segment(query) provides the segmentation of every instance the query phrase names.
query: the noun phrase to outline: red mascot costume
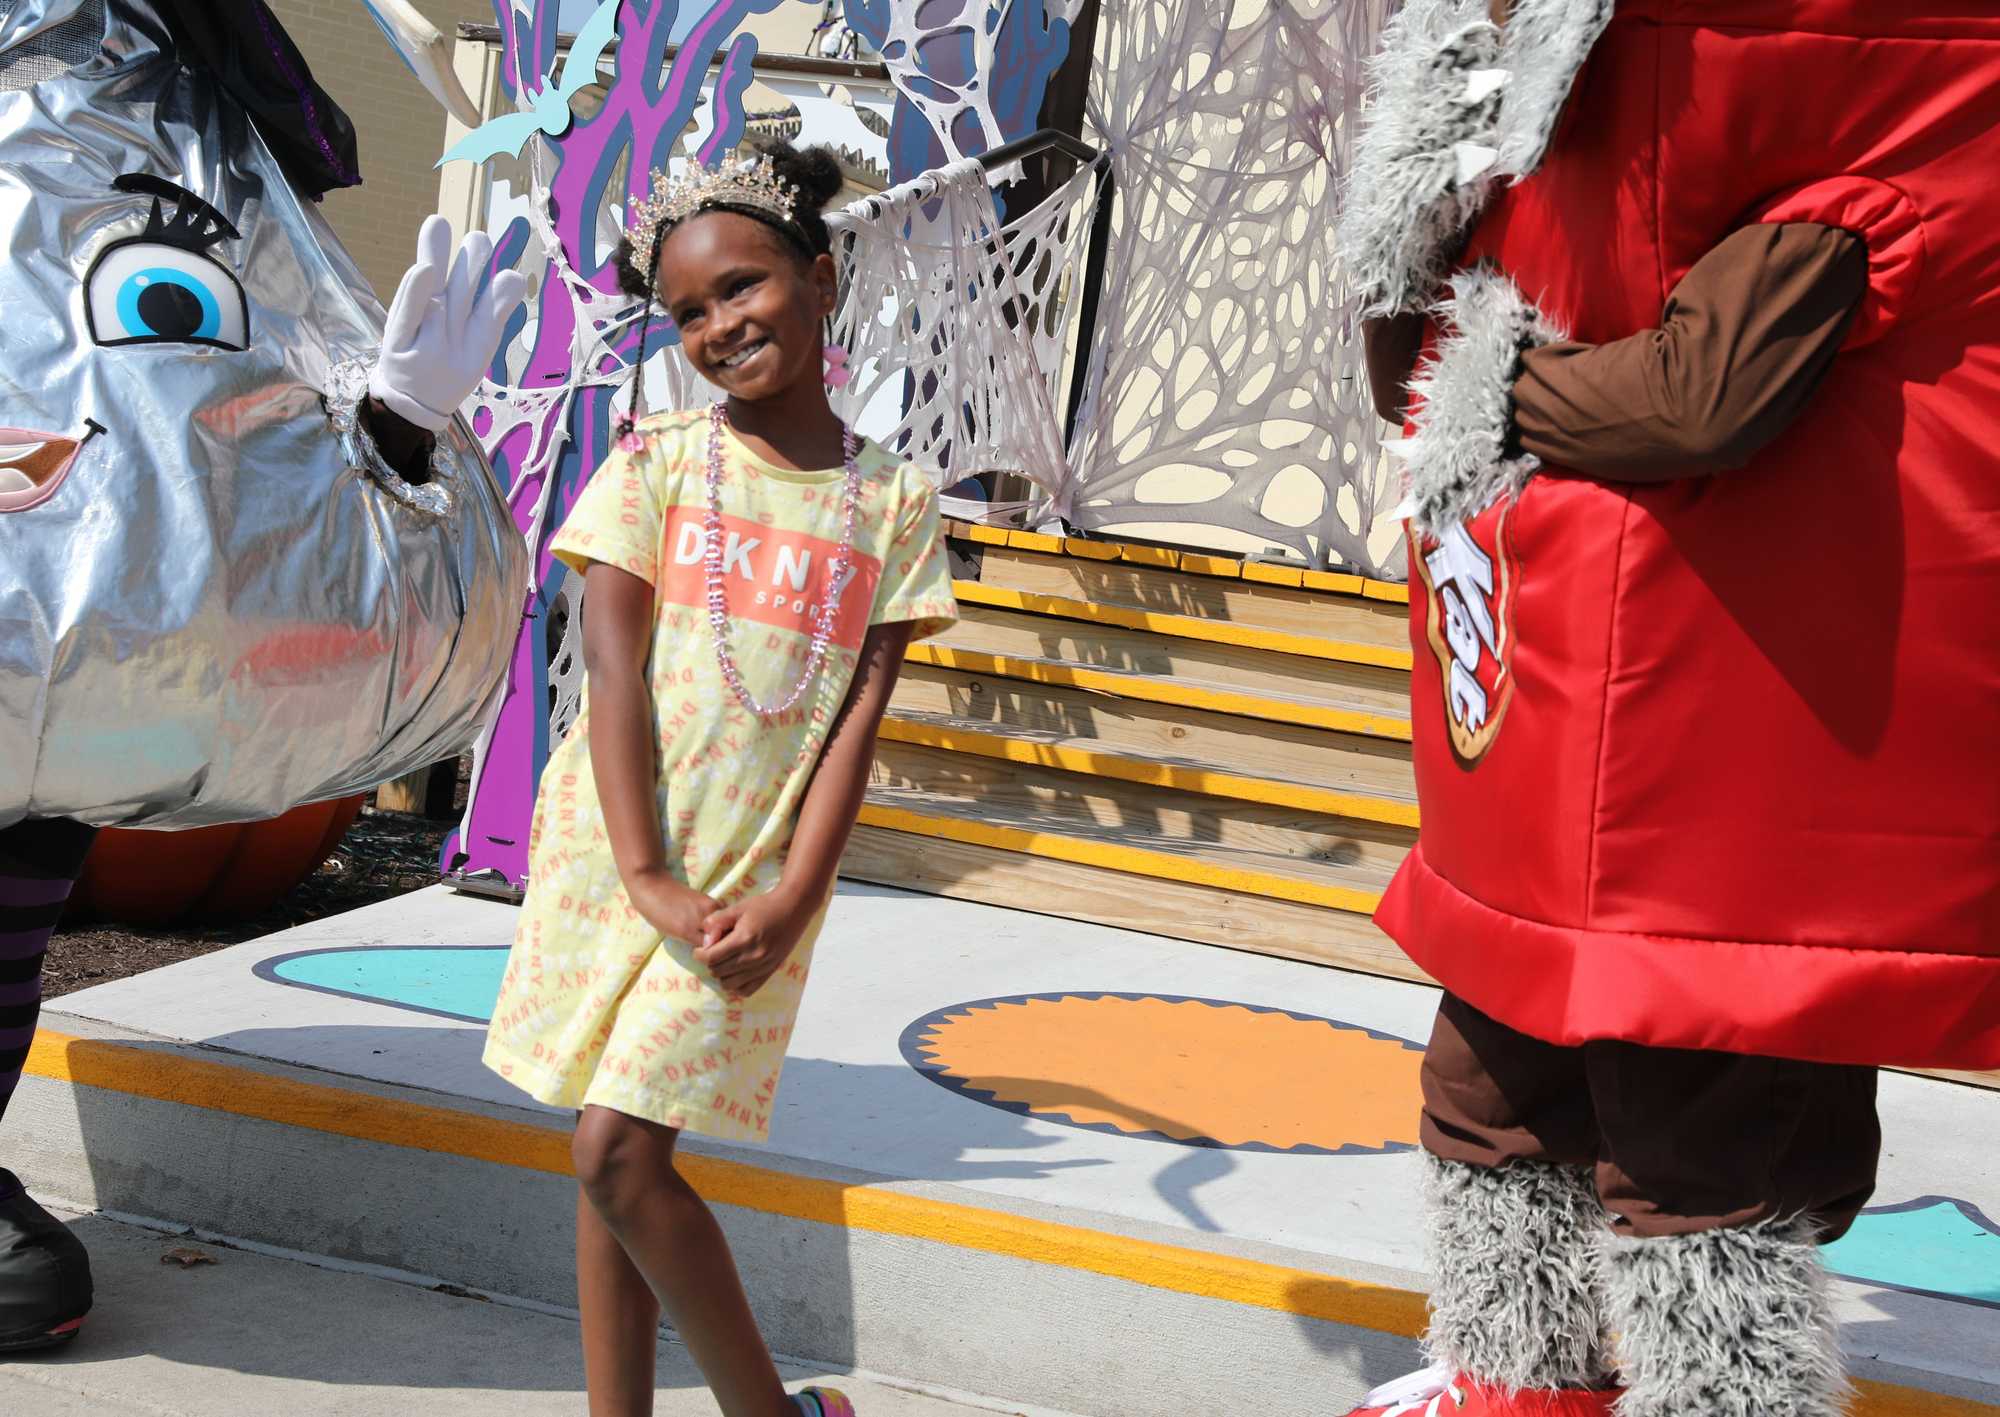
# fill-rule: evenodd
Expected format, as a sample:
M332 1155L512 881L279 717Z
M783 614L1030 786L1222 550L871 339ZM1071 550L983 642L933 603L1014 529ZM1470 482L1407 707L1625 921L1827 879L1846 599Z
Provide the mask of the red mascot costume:
M2000 196L1989 155L2000 120L2000 6L1810 0L1411 0L1387 29L1343 217L1342 248L1367 305L1370 373L1383 413L1408 422L1416 759L1424 835L1384 902L1380 922L1447 989L1424 1072L1433 1261L1432 1371L1370 1396L1368 1413L1619 1413L1626 1417L1833 1417L1845 1384L1816 1245L1843 1232L1872 1190L1878 1147L1874 1067L2000 1068Z

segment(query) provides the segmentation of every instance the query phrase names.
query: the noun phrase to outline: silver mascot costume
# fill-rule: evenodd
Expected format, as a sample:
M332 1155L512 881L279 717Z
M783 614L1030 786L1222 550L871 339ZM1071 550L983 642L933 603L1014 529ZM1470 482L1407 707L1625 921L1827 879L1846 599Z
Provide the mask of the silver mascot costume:
M0 0L0 1111L29 1057L46 943L97 827L185 827L273 816L301 803L345 795L463 750L500 692L530 572L492 469L454 413L488 367L524 286L511 272L486 281L490 244L477 234L462 243L435 217L386 316L314 205L321 192L359 181L351 127L261 0ZM82 1246L0 1169L0 1352L73 1337L92 1299Z

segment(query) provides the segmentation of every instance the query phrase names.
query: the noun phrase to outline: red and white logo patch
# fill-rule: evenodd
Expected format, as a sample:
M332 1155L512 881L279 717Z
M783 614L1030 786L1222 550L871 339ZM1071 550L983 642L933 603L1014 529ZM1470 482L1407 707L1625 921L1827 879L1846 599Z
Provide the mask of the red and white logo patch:
M1460 523L1418 546L1415 562L1427 596L1426 637L1440 667L1447 732L1455 758L1466 770L1475 767L1496 740L1512 698L1513 603L1520 573L1507 526L1512 509L1507 505L1493 519L1474 519L1491 531L1491 546L1484 545L1468 523Z

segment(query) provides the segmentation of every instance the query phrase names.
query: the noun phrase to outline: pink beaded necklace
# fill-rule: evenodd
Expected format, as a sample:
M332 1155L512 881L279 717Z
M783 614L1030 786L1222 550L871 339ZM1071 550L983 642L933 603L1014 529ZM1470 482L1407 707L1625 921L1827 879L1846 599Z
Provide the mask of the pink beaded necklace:
M711 407L707 453L704 563L706 599L719 671L740 702L761 718L774 718L795 706L822 669L835 626L839 599L850 563L862 483L858 463L859 439L849 426L842 424L845 476L844 518L841 542L828 568L823 602L811 612L813 629L807 663L800 677L783 701L773 706L761 705L746 686L733 654L723 566L724 553L721 520L721 485L724 467L723 441L728 424L726 401L717 401Z

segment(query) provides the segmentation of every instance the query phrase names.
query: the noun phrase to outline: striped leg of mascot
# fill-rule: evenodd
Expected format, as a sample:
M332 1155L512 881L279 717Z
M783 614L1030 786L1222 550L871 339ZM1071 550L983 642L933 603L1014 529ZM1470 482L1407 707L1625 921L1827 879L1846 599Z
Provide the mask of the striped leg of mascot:
M501 689L528 577L527 557L490 468L454 413L494 357L504 320L525 291L513 273L480 284L491 247L477 234L459 246L435 218L386 317L313 204L320 192L357 181L352 130L260 0L0 0L0 1026L0 1112L17 1085L36 1028L44 947L97 826L174 828L257 818L359 789L462 750ZM83 1248L0 1169L0 1352L71 1338L92 1301Z
M1837 0L1409 0L1387 29L1343 215L1342 250L1367 306L1369 371L1383 415L1402 423L1410 497L1415 747L1423 836L1383 903L1380 922L1447 990L1423 1071L1432 1263L1431 1370L1369 1396L1369 1414L1619 1413L1629 1417L1829 1417L1843 1408L1843 1367L1816 1246L1844 1232L1872 1190L1879 1146L1874 1068L2000 1066L2000 365L2000 194L1986 157L2000 119L2000 8Z

